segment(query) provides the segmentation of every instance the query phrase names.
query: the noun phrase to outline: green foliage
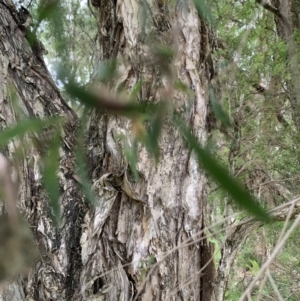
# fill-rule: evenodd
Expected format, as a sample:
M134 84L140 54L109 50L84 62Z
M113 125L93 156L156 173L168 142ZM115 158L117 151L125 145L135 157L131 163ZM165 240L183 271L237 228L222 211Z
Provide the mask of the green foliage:
M202 19L211 24L215 24L213 23L215 22L213 16L211 12L210 6L207 5L205 0L193 0L193 1L198 12L198 13Z
M216 1L213 6L213 12L217 22L217 43L219 47L215 53L218 75L214 85L216 98L232 124L232 129L214 131L212 140L217 142L218 148L214 150L215 156L221 164L227 168L256 196L263 207L276 206L299 194L299 146L299 136L294 122L296 113L291 106L292 90L290 85L291 73L289 69L288 52L286 42L277 37L273 14L258 5L255 1L229 1ZM266 232L265 236L259 231L259 235L250 237L244 245L233 270L225 300L238 300L249 283L248 274L258 270L261 264L266 258L257 257L258 249L264 247L272 252L283 224L273 224L265 226ZM296 267L295 256L297 252L292 243L298 239L292 237L271 269L272 275L283 297L287 300L296 300L295 293L287 292L296 281L291 274L292 266ZM228 199L228 193L213 183L209 198L213 211L212 220L217 221L224 215L225 206L229 205L234 213L236 209ZM268 281L261 300L278 299ZM298 33L295 29L294 36L297 42ZM257 89L258 85L265 89ZM261 237L265 237L265 241L261 241Z
M224 125L228 127L231 126L231 122L229 117L223 109L216 97L215 93L212 87L209 91L211 106L212 104L212 109L216 118L220 120Z
M94 205L95 203L95 197L93 192L91 188L92 186L88 173L88 169L86 165L86 158L84 148L85 140L84 142L85 127L87 122L88 114L91 111L87 109L83 113L79 129L78 137L77 141L75 159L76 157L76 171L79 178L79 183L86 198L86 200L90 203L88 204Z
M256 260L253 260L249 259L248 261L250 262L246 263L246 267L250 272L252 275L256 275L260 268L260 267Z
M140 279L142 282L145 278L149 269L150 269L153 264L155 264L156 260L154 255L150 255L146 260L141 260L139 261L140 273Z
M137 162L138 164L137 157L137 149L138 145L137 140L134 140L132 146L126 145L128 144L123 144L123 153L128 162L129 165L136 181L140 180L139 179L139 174L137 168Z
M69 0L62 1L42 0L34 0L32 1L25 1L22 5L28 7L34 19L33 28L33 32L39 36L48 52L46 59L47 63L51 70L53 75L55 75L55 69L57 65L62 66L72 77L77 79L83 84L87 83L90 79L90 75L93 70L95 45L96 41L95 39L97 32L97 25L96 20L85 3L79 1Z
M98 80L99 82L108 83L111 79L115 77L117 70L117 68L116 61L103 61L100 66L96 69L96 73L94 74L95 78L95 80Z
M283 225L282 221L265 226L265 233L261 230L257 231L249 236L249 238L247 242L239 253L235 264L232 270L231 277L225 300L235 301L239 300L239 298L251 279L256 275L259 270L261 263L265 260L264 253L273 249L277 242L279 234ZM280 254L271 267L271 274L279 290L283 297L286 297L286 300L298 300L298 295L295 289L300 278L300 269L298 257L298 247L297 238L299 235L299 229L297 229L290 238L285 248L281 250ZM263 300L269 300L269 297L278 300L271 285L268 282L263 291ZM255 294L252 299L255 300ZM262 239L263 239L263 244L260 240Z
M25 136L26 134L31 133L35 133L42 132L48 126L59 123L62 119L57 117L49 117L51 118L43 119L38 118L34 119L27 119L16 125L11 126L5 129L0 132L0 145L3 146L7 145L10 142L15 138L21 138Z
M44 187L48 194L50 201L51 214L54 222L58 226L61 218L60 211L60 204L59 200L60 196L60 189L57 174L59 167L59 149L61 141L61 137L57 133L50 143L48 151L44 159L43 164L42 171L43 183Z
M214 245L214 261L215 265L219 265L218 264L222 256L221 254L220 243L208 233L207 232L207 237L208 241Z

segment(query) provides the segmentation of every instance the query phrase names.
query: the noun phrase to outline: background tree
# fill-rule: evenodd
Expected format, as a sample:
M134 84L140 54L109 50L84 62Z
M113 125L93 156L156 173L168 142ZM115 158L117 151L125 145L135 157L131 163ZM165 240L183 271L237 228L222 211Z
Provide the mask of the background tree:
M224 154L228 156L229 168L258 198L266 206L280 208L286 202L299 194L297 169L298 161L295 146L298 142L298 136L295 106L297 102L294 98L289 101L292 94L297 95L296 91L289 88L291 81L296 85L298 68L295 62L298 48L295 40L291 33L298 31L290 28L290 37L282 41L280 31L277 35L274 18L277 24L279 16L285 28L292 19L286 9L296 4L289 4L279 0L274 8L271 4L250 1L246 3L236 2L231 10L227 9L230 2L225 1L217 4L217 10L221 18L218 34L220 51L218 55L220 70L219 83L223 102L234 124L233 132L225 132L225 142L217 132L221 151L220 158L224 162ZM228 270L236 255L240 252L237 264L231 271L232 278L226 295L229 300L238 300L249 284L248 294L261 300L290 298L297 298L297 287L292 278L287 277L287 273L297 273L293 261L293 241L289 244L291 248L281 249L280 255L274 260L270 261L271 255L282 238L287 228L284 228L278 238L278 228L273 225L251 236L249 243L244 244L246 239L257 226L248 224L241 227L238 220L227 223L228 230L219 235L219 245L224 246L217 279L226 286L228 278L222 276L222 270L229 276ZM221 194L221 199L225 200L225 209L221 202L220 207L226 213L235 210L229 197ZM266 262L270 262L268 266L280 289L274 290L274 279L269 280L271 272L262 272L261 266ZM213 191L212 197L220 196L220 189ZM256 275L264 276L261 282L256 282ZM228 32L227 25L232 29ZM294 216L291 211L290 219ZM290 258L288 265L286 258ZM276 236L278 241L273 241ZM240 300L244 300L245 295ZM253 245L257 246L254 250Z

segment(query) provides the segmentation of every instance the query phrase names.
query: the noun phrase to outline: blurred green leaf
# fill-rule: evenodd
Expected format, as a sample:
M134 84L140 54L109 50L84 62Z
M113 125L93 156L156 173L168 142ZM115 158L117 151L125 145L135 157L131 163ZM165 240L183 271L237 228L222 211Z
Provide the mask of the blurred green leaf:
M150 154L152 154L157 162L159 158L159 138L163 124L163 110L162 110L158 112L153 116L153 117L148 128L148 131L143 140Z
M135 102L129 102L118 99L109 96L99 90L98 94L89 92L86 88L80 86L73 82L68 83L64 83L66 92L72 97L76 100L78 100L87 107L94 108L101 111L101 112L106 111L110 113L123 115L130 118L139 116L144 120L146 120L157 111L161 110L165 103L161 102L157 104L153 104L145 102L139 104Z
M65 85L66 92L71 96L80 101L86 106L102 110L110 111L112 113L117 113L123 115L129 115L133 113L138 113L138 105L131 103L118 102L114 99L110 99L99 91L99 95L95 95L89 92L84 88L72 83L70 83Z
M156 259L154 255L150 255L148 258L147 262L147 266L149 266L155 263L156 263Z
M247 191L239 184L237 180L232 177L225 168L223 168L209 152L205 149L201 147L196 137L184 126L182 121L175 117L175 122L177 125L184 138L195 153L201 166L208 172L210 176L224 188L231 196L233 200L243 208L256 217L261 220L270 221L270 217L265 211Z
M214 92L213 88L210 88L209 91L210 100L215 117L220 120L223 124L224 125L229 127L231 124L229 116L226 114L216 97Z
M174 50L170 47L167 46L163 44L155 44L153 47L154 54L156 55L158 59L163 61L164 60L172 59L174 56Z
M59 133L57 133L54 138L51 142L48 152L43 160L42 177L44 187L47 192L50 199L50 206L53 220L56 226L58 226L61 217L60 214L60 206L59 199L60 195L59 182L57 174L59 166L59 148L61 140Z
M48 19L57 12L59 5L59 0L43 0L39 2L39 3L37 11L37 26L44 20Z
M133 100L136 99L142 88L142 82L140 79L134 86L131 92L131 97Z
M137 142L136 139L133 143L132 147L125 145L123 148L123 152L126 159L127 159L130 166L130 168L133 174L136 181L140 180L139 179L139 174L137 168Z
M84 152L84 144L85 146L84 139L84 131L88 115L89 110L85 110L82 117L78 135L75 158L76 156L76 171L79 177L82 190L88 202L93 205L95 204L95 197L91 188L92 186L91 182L88 175L88 170L86 164L86 158Z
M216 24L215 23L215 21L212 15L210 8L206 5L205 0L193 0L194 3L200 17L208 23L212 25Z
M188 86L181 81L179 80L177 80L174 84L174 88L178 90L179 91L185 92L189 92L189 90L190 90Z
M160 43L154 43L150 44L152 50L152 54L154 58L154 64L158 66L162 73L166 74L171 75L171 71L170 64L174 56L174 51L172 48Z
M101 62L101 63L97 69L96 67L95 79L99 80L98 81L106 83L107 82L111 80L115 77L117 70L117 65L115 60L109 60L111 61L107 61Z
M58 117L50 117L52 118L42 119L38 118L25 120L14 126L9 127L1 131L0 132L0 146L4 146L10 142L13 138L17 137L22 138L26 133L31 132L38 132L43 131L45 126L46 127L55 124L59 124L62 120L62 118Z

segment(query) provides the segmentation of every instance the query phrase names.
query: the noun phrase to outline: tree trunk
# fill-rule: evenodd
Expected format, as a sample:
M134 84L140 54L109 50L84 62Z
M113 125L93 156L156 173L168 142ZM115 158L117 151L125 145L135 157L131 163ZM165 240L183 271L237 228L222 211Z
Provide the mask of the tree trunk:
M171 119L166 115L160 141L160 158L157 164L143 146L138 147L138 171L141 179L138 183L133 180L128 163L123 153L125 144L129 145L134 134L134 122L124 118L94 111L89 118L87 133L87 156L97 203L94 208L85 202L76 180L74 158L78 120L73 111L67 106L53 82L40 54L33 52L18 25L18 14L10 0L0 0L1 54L0 58L1 106L1 127L4 128L19 121L10 94L10 87L14 88L21 112L30 118L58 115L67 115L69 120L64 129L63 142L61 147L59 180L62 191L61 199L62 221L57 229L51 221L47 197L41 186L39 161L44 149L29 144L23 150L27 155L19 162L20 182L19 206L31 225L42 257L28 275L5 286L1 296L3 300L206 300L212 300L214 275L213 248L207 241L204 233L207 195L207 181L195 158L185 145L179 133L171 123ZM206 142L206 115L209 79L212 71L210 55L212 42L210 29L200 18L192 2L180 1L171 4L161 1L92 1L99 20L99 36L98 65L105 59L117 59L118 76L109 83L113 91L121 87L130 92L138 82L142 82L139 102L156 102L167 98L179 110L184 110L186 121L202 143ZM157 41L174 49L174 57L169 63L157 61L152 44ZM178 79L194 91L193 96L172 89ZM3 152L9 158L14 158L17 146L11 142ZM94 84L100 86L95 75Z
M299 42L298 37L294 36L295 32L298 36L298 32L300 28L300 6L299 1L295 0L273 0L272 3L273 6L276 11L274 14L277 32L278 36L286 42L287 46L287 62L289 70L291 73L291 80L286 80L288 98L291 104L293 120L299 134L300 126L300 116L299 112L300 108L300 87L298 82L300 74L298 54L297 50L299 49Z

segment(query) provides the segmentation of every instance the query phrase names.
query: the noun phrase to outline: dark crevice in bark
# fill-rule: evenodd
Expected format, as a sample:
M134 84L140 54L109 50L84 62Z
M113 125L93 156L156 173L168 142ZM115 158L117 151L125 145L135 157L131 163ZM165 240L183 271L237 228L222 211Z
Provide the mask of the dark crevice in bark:
M130 284L130 292L134 299L136 296L137 291L136 288L136 282L129 272L128 270L129 269L125 267L125 271Z
M80 287L80 273L83 267L81 260L81 248L80 244L81 230L81 226L86 210L86 206L82 203L80 195L75 195L75 199L70 199L65 208L65 222L68 227L68 231L66 235L66 244L68 260L67 275L65 280L66 296L66 300L73 300L72 298L77 294Z
M205 267L201 273L200 277L201 279L200 283L201 296L201 300L210 300L213 290L213 286L215 279L216 270L215 268L213 255L214 253L214 249L213 244L208 242L206 238L204 231L202 235L203 238L200 244L201 264L201 268ZM203 231L205 229L204 222L203 223L202 227Z
M92 287L93 289L93 294L95 295L101 290L105 283L105 281L100 277L95 279Z
M105 158L107 155L107 140L106 142L107 136L107 129L108 117L106 113L99 113L95 111L91 112L92 116L90 125L88 131L87 143L88 145L87 149L93 148L96 151L92 152L87 152L86 154L88 161L88 169L92 179L97 181L105 172Z
M169 10L165 1L161 0L157 0L158 8L160 13L159 14L156 19L157 27L158 31L163 32L168 32L171 28L171 26L169 20Z

